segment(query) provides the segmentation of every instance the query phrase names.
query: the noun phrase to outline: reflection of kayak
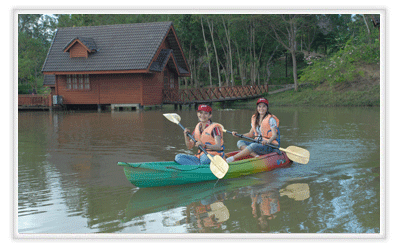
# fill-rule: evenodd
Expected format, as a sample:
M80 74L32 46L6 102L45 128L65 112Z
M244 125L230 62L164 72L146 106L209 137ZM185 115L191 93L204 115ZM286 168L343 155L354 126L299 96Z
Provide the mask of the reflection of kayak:
M206 181L217 180L217 179L211 171L209 165L181 165L173 161L167 162L154 162L134 163L118 162L118 165L124 166L124 171L127 178L132 184L138 187L145 187L168 186L179 185ZM275 169L289 166L291 162L283 151L280 155L274 152L269 154L254 158L245 159L233 162L229 164L229 170L225 176L224 179L236 178L245 175L268 171ZM226 154L229 157L239 152L237 151Z
M251 178L243 178L234 180L236 179L216 183L212 182L206 182L194 184L189 184L182 186L160 187L138 189L132 196L127 205L125 216L127 220L143 215L167 210L172 208L188 206L188 205L196 202L200 202L206 204L210 204L216 201L221 194L234 191L244 187L248 187L258 185L265 185L265 179Z

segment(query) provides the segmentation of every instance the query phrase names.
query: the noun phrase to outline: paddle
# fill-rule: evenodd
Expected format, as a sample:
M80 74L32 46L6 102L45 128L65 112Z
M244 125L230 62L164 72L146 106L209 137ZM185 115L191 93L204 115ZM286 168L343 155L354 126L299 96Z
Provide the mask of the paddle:
M273 144L265 144L267 145L285 152L290 160L303 164L307 164L309 161L310 154L308 150L298 147L294 146L290 146L286 149L280 147ZM262 143L261 142L255 139L247 137L243 135L237 133L236 136L258 143ZM232 134L232 132L230 131L225 130L223 126L221 125L223 129L223 131Z
M215 155L214 157L207 153L207 152L203 147L199 146L199 149L207 155L207 156L211 161L210 165L210 169L215 176L219 179L222 179L228 171L229 167L228 163L220 156L219 155ZM163 114L168 120L174 123L179 125L183 130L185 130L185 126L184 128L180 123L181 118L178 114L174 113L166 113L168 114ZM186 133L195 143L197 142L194 138L190 133Z

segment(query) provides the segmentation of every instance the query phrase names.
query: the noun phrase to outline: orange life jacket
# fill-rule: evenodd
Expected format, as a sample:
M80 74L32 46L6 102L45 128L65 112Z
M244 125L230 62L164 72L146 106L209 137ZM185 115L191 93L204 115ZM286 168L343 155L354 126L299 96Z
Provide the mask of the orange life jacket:
M206 145L215 145L215 139L212 135L213 129L217 126L218 126L221 132L221 146L222 150L217 151L206 148L207 153L211 154L212 155L219 155L224 158L224 144L223 139L222 128L219 124L215 123L210 124L207 128L204 129L202 134L200 134L200 127L201 123L198 123L194 131L193 137L194 135L195 140L201 142ZM204 153L199 149L198 153L196 156L199 158Z
M277 126L277 134L278 134L277 138L273 141L271 142L277 145L280 145L280 137L279 124L279 120L275 115L269 114L263 119L260 126L261 134L262 135L259 135L256 129L256 124L255 126L256 120L256 115L253 115L251 119L251 123L252 127L254 130L255 136L261 136L266 139L268 139L272 137L272 131L269 122L270 118L274 118L276 120Z

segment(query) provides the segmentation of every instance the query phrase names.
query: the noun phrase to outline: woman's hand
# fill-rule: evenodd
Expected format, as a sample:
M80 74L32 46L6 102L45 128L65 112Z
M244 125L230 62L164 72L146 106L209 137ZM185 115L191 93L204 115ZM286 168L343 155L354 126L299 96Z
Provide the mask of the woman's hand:
M184 133L185 138L187 136L188 138L188 133L190 133L190 130L189 129L185 128L183 133Z
M197 147L201 146L201 147L205 148L205 145L204 144L200 142L196 142L196 144L195 144Z
M261 142L262 145L270 144L271 143L267 141L269 140L264 140L264 138Z
M232 135L238 137L237 134L237 132L236 131L232 131Z

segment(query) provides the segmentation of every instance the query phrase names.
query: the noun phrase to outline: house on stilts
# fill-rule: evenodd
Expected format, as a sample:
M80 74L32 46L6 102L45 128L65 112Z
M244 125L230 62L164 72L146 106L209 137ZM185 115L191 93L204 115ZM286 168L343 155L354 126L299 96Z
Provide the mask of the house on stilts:
M109 106L113 109L121 107L132 107L137 108L148 106L161 105L163 101L163 91L174 92L179 90L178 78L190 76L190 70L172 22L157 22L155 23L142 23L96 26L59 28L56 33L43 66L42 71L48 81L43 83L51 88L53 104L66 106L71 105L87 105L96 106L100 109Z

